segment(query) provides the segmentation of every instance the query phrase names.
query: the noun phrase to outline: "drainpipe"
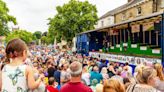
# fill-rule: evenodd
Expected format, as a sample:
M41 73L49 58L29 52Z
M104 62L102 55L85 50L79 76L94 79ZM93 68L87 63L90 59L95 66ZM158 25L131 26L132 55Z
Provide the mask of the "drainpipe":
M164 14L163 12L162 17L161 30L161 43L162 55L162 64L164 67Z
M158 11L158 0L153 0L153 13Z

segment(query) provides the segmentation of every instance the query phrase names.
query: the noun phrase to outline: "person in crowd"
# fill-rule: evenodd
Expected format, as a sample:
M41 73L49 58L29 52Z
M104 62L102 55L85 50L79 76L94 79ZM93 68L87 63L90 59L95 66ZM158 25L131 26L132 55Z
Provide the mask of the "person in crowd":
M24 64L25 59L26 61L27 55L27 46L24 41L23 41L19 39L13 39L7 44L6 51L6 57L10 59L10 63L5 65L0 73L0 88L1 92L25 92L29 90L27 89L31 89L32 90L38 88L43 78L43 76L41 76L35 81L33 73L33 69L29 66Z
M159 90L163 92L164 90L164 86L163 88L164 82L164 72L163 74L164 71L162 65L158 63L157 62L154 66L154 68L155 68L157 72L157 76L158 78L156 80L156 86L155 87Z
M106 80L104 81L103 92L125 92L125 88L124 85L120 82L118 80L114 79L110 78L112 79Z
M106 62L106 60L101 60L101 64L99 66L99 71L100 73L103 67L107 67Z
M138 73L136 77L138 82L137 84L130 84L127 89L126 92L161 92L153 87L155 87L155 80L157 76L157 73L155 69L148 67L144 67L146 68L141 69Z
M87 61L88 67L88 72L90 73L91 72L93 68L91 59Z
M86 81L83 79L81 79L81 82L85 85L87 86Z
M59 62L59 66L61 66L66 63L66 58L64 53L63 58L62 56Z
M91 83L93 79L97 79L98 83L100 83L103 79L103 78L102 74L99 73L99 69L98 66L94 66L93 69L93 71L89 74L91 75L90 80Z
M115 75L110 78L112 78L119 80L122 84L123 82L123 78L121 76L122 68L120 66L116 71L116 75Z
M49 63L48 66L47 72L48 74L48 78L49 78L54 76L55 69L53 64L51 63L53 62L46 62Z
M127 71L127 76L132 76L132 67L128 64L130 63L126 62L124 68L125 71Z
M90 73L88 73L87 68L87 66L84 66L83 69L82 78L86 83L89 87L90 85Z
M54 78L55 78L57 83L58 83L59 86L60 84L60 80L61 72L61 68L58 66L56 71L54 73Z
M126 90L131 83L130 79L128 78L123 78L123 83L125 87Z
M49 85L47 87L46 85L46 90L49 92L60 92L54 87L57 87L58 83L57 85L57 82L56 82L54 77L50 77L48 80Z
M97 79L93 79L91 83L90 89L91 88L93 92L96 92L96 85L98 84L98 80Z
M62 69L60 79L60 83L62 87L65 83L66 83L70 81L70 75L67 70L68 68L68 63L67 65L66 63L62 65Z
M109 77L110 78L116 74L115 70L114 69L114 63L112 61L109 65L108 69L108 73Z
M136 77L140 69L143 69L145 66L141 64L139 65L137 65L135 69L134 76L135 77Z
M123 68L123 70L121 74L121 77L124 78L128 78L130 74L128 73L128 69L127 68Z
M100 83L96 85L96 92L103 92L103 84Z
M114 70L117 70L119 68L121 67L119 67L120 63L116 62L114 64Z
M87 86L82 83L81 82L82 68L82 64L79 62L75 62L71 63L69 70L70 70L71 77L70 82L66 83L65 85L61 87L60 92L92 92L92 90Z
M109 77L108 72L106 67L104 67L101 69L101 73L103 77L103 79L108 79Z

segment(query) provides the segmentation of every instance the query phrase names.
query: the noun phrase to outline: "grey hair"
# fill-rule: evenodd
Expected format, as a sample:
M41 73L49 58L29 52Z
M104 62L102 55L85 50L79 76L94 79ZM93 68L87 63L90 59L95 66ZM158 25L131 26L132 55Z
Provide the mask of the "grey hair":
M70 69L69 70L72 77L77 77L81 75L82 71L82 64L79 62L74 62L70 65Z

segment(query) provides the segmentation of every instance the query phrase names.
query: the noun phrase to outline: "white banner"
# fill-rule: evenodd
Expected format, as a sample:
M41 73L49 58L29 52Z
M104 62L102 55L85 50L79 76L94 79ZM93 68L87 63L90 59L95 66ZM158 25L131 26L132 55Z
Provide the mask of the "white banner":
M112 62L112 61L115 62L125 63L128 62L130 64L135 65L143 63L152 64L157 62L158 63L162 63L162 60L161 59L151 58L144 58L140 57L130 56L118 55L110 54L95 52L89 52L89 56L92 57L102 59L108 60Z

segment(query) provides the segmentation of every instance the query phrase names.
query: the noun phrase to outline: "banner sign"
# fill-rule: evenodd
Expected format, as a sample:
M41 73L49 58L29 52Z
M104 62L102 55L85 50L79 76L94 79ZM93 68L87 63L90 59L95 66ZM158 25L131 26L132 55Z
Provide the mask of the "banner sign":
M89 56L92 57L96 58L103 59L115 62L125 63L128 62L129 64L136 65L143 63L144 64L145 63L150 64L157 63L161 63L162 62L161 59L152 58L148 58L138 57L132 56L118 55L110 54L95 52L89 52Z
M118 35L118 30L110 30L110 35Z
M131 27L132 29L132 33L140 32L140 25L132 25Z
M149 29L154 27L154 23L152 22L147 23L143 24L143 31L152 31ZM152 30L153 30L153 29L152 28Z

